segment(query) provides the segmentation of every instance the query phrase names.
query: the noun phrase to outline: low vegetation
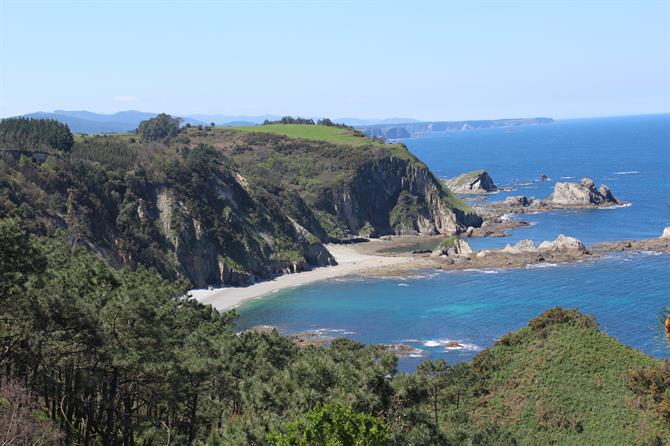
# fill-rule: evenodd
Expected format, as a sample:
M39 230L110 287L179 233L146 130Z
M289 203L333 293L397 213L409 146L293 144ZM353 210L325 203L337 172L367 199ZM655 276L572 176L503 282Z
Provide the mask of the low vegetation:
M227 129L243 132L252 132L267 133L302 139L324 141L337 144L346 144L356 146L362 146L371 144L371 140L362 134L346 127L341 127L319 124L275 124L268 123L260 126L249 126L227 127ZM373 141L377 145L382 145L383 143L379 141Z

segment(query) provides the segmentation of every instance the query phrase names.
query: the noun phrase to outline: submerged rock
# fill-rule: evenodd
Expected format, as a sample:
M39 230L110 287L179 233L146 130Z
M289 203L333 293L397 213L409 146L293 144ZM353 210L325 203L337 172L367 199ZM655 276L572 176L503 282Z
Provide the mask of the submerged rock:
M553 193L544 202L553 205L583 207L606 206L621 204L621 202L614 197L608 187L603 185L597 190L593 180L589 178L583 178L579 183L561 182L556 182Z
M444 181L445 185L451 190L456 193L469 194L474 194L492 192L498 190L489 174L484 170L475 170Z

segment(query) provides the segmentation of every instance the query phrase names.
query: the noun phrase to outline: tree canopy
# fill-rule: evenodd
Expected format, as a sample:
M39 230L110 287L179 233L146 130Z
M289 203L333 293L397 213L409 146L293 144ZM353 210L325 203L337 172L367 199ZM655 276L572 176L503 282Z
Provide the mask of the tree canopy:
M161 113L155 117L140 122L138 127L137 132L141 137L143 141L149 141L160 140L176 136L179 132L181 120L180 118L173 117L165 113Z
M51 149L69 152L75 142L68 126L58 121L49 119L37 119L21 117L9 118L0 121L0 147L7 149L34 150L40 150Z

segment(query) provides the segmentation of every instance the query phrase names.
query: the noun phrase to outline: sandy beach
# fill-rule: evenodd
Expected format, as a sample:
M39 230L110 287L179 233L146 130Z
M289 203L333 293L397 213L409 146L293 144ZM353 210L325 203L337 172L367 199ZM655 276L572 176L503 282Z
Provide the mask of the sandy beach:
M336 245L332 244L326 246L339 264L334 266L316 268L310 271L278 276L272 280L264 281L245 287L227 287L212 289L198 289L190 291L190 295L201 303L208 304L219 310L226 310L234 308L247 301L265 296L284 289L295 287L328 279L367 273L374 271L380 272L417 263L411 257L401 256L386 256L370 254L361 252L363 247L358 245ZM359 244L366 245L373 242Z

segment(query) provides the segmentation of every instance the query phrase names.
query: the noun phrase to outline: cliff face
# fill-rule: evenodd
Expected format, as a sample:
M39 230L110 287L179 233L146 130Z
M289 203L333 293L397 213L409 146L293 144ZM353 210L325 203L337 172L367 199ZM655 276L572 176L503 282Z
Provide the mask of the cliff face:
M432 235L440 233L451 234L462 231L469 226L478 226L482 223L477 215L471 212L457 199L441 186L428 169L411 161L391 157L363 164L357 171L352 181L342 184L335 194L327 196L319 205L335 214L338 220L344 223L351 233L367 236L376 236L390 234L413 234Z
M241 176L231 171L221 163L220 154L212 150L195 150L182 160L170 162L157 173L148 176L141 168L123 173L102 168L99 164L68 160L53 165L18 162L12 159L0 159L0 182L18 176L22 181L7 181L9 194L0 198L0 214L21 211L35 232L48 234L59 228L66 229L74 243L85 246L100 254L116 265L154 267L166 277L185 277L196 287L211 285L241 285L282 273L295 272L336 263L317 237L289 218L283 211L277 198L250 184Z

